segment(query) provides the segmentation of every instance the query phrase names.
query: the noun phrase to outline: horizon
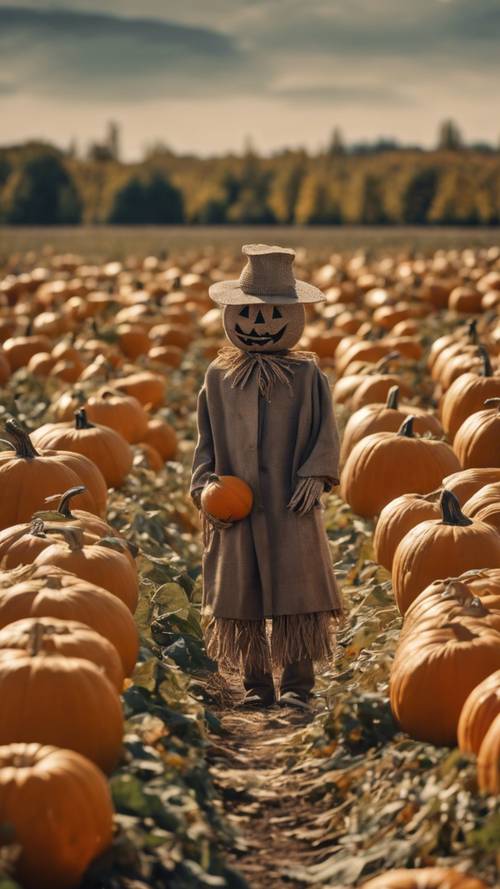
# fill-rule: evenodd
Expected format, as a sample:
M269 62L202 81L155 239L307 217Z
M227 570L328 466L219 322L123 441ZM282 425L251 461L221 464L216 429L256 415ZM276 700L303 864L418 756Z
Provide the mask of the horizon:
M500 126L491 110L497 104L496 89L500 73L500 5L493 0L422 0L417 9L398 0L380 0L374 13L370 0L341 1L311 0L307 7L297 0L213 0L209 8L199 1L188 6L180 0L144 0L138 17L134 0L69 0L0 3L0 107L2 115L1 145L41 139L64 149L75 139L83 155L90 143L101 141L109 119L120 125L124 161L138 161L150 143L162 142L175 153L209 157L241 153L248 138L261 156L304 148L313 155L326 148L335 127L340 128L347 145L389 138L427 150L436 146L438 128L444 119L457 120L465 143L487 143L497 148Z

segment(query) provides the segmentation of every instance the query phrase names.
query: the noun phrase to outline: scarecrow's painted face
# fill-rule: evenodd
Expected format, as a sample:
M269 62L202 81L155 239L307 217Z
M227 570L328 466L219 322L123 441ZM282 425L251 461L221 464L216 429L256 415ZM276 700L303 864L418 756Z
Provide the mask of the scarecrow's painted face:
M240 349L245 351L274 352L289 349L297 343L303 332L305 324L305 312L302 304L284 305L255 304L251 305L228 305L224 307L223 318L224 330L229 340Z

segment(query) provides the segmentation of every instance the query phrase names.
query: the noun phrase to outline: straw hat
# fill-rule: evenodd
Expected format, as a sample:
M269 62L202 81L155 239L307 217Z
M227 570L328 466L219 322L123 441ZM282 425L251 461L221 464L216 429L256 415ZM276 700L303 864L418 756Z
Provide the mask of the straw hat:
M299 303L311 303L324 301L325 297L319 289L303 281L294 279L293 264L295 253L294 249L258 244L243 245L242 252L248 259L239 279L214 283L209 289L209 296L219 305L269 304L288 305Z

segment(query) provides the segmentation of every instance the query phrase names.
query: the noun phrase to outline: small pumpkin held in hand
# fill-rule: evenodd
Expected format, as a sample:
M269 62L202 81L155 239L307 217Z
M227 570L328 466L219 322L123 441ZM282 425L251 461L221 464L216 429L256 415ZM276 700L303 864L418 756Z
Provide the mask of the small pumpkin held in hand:
M14 841L20 845L20 853L14 867L14 876L27 889L73 889L78 885L91 862L105 851L112 841L113 821L113 808L107 781L97 767L85 757L73 751L32 743L19 743L0 747L0 823L12 826Z
M211 474L201 496L201 504L204 511L218 520L228 522L236 521L246 518L252 510L253 502L253 492L247 483L236 476Z

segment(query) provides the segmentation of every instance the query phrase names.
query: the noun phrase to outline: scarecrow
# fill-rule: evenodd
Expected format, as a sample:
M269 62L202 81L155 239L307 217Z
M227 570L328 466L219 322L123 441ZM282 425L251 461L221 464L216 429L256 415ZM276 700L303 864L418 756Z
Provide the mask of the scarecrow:
M246 706L270 706L276 702L272 667L281 669L279 704L306 708L314 685L314 662L331 659L336 623L342 612L342 600L336 584L320 504L320 495L338 483L339 440L327 377L319 370L313 354L291 350L301 337L305 323L305 305L326 299L317 288L293 277L294 250L274 246L246 245L242 250L248 261L238 281L219 282L210 286L209 295L223 310L223 326L231 346L223 348L209 367L198 401L198 440L194 456L191 490L193 500L200 508L202 492L212 474L237 476L251 486L254 506L247 518L231 523L218 522L209 515L202 516L208 529L203 560L203 612L207 652L216 661L243 667ZM272 619L270 646L265 624Z

